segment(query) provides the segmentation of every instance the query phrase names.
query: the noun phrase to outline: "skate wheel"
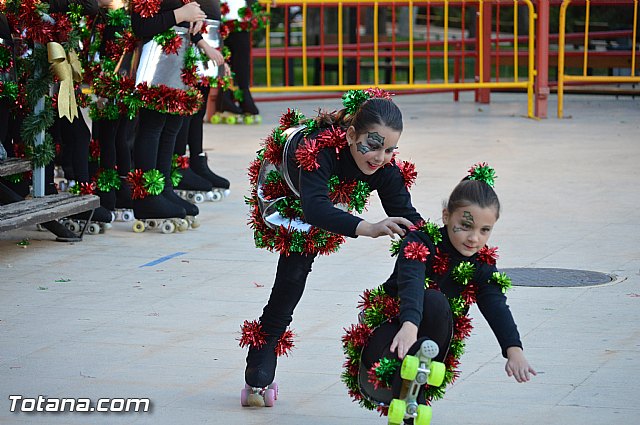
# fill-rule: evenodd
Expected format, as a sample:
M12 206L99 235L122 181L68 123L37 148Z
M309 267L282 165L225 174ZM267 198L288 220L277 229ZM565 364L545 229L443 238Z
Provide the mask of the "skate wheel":
M212 196L211 194L211 199L213 202L217 202L222 200L223 198L223 196L221 192L217 191L213 191Z
M420 363L419 358L411 355L406 355L403 361L401 368L400 374L402 379L407 380L414 380L418 372L419 364Z
M201 193L197 193L193 195L193 201L197 204L202 203L204 200L204 195Z
M123 211L121 216L123 221L127 222L135 220L134 219L134 214L130 211Z
M427 381L428 385L437 387L441 386L443 382L445 377L446 365L440 362L432 361L429 366L430 366L430 372Z
M58 184L58 189L61 191L67 191L68 187L68 185L66 181L60 181Z
M250 125L254 123L254 119L253 116L249 115L248 115L244 117L243 118L243 122L248 125Z
M398 399L393 399L389 407L388 412L388 425L401 425L404 419L406 410L406 401Z
M265 405L266 407L270 407L274 406L276 398L275 391L272 389L266 389L264 393L264 399Z
M278 384L275 382L274 382L268 386L269 389L273 389L275 393L275 400L279 399L278 398Z
M184 219L180 219L175 226L178 231L181 232L188 230L189 226L189 222L188 221Z
M250 388L246 388L246 386L245 384L245 389L244 387L241 391L241 405L245 407L249 406L248 399L248 397L250 393Z
M176 229L176 226L170 221L166 221L162 223L161 228L161 232L165 234L173 233Z
M138 220L134 222L133 226L133 230L135 233L139 233L144 232L145 228L145 226L144 222Z
M230 189L224 189L223 193L224 197L228 197L230 194Z
M112 228L112 223L100 223L101 233L103 233L107 230Z
M260 124L262 123L262 119L261 115L255 115L254 117L254 121L256 124Z
M162 223L160 220L148 220L147 223L147 227L151 229L155 229L160 227Z
M78 222L72 221L70 220L68 223L68 227L72 232L76 233L80 231L80 225Z
M414 425L430 425L432 417L432 410L430 406L422 405L417 406L417 415L414 421Z
M221 118L219 114L215 114L211 116L210 120L211 124L220 124L221 120Z
M225 123L231 125L237 124L238 120L235 116L228 116L226 117L225 118Z
M100 225L96 223L90 223L87 230L89 234L94 235L96 235L100 233Z
M190 225L192 229L196 229L196 228L200 227L200 223L196 216L194 217L190 224Z

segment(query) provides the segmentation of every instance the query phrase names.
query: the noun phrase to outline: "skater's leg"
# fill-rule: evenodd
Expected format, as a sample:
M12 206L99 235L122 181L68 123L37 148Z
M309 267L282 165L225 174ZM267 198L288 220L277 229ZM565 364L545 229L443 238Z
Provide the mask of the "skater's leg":
M135 125L135 121L126 116L121 116L118 121L117 126L117 130L115 142L116 152L116 162L119 174L124 177L133 168L132 163L132 153Z
M257 115L259 112L256 106L249 90L250 84L250 69L251 65L250 50L250 35L248 31L238 31L230 34L225 42L231 52L231 68L235 73L234 82L242 92L242 99L240 102L240 107L245 114Z
M418 337L427 337L437 343L439 348L439 353L435 360L439 361L443 361L447 354L452 337L453 331L453 320L450 305L446 297L442 292L431 289L427 289L424 295L423 310L424 314L418 333Z
M189 153L189 157L194 157L203 153L203 120L206 113L207 102L204 102L200 108L189 120L187 141L188 139ZM210 91L210 86L199 86L199 89L204 99L208 99Z
M71 122L65 118L59 118L60 130L64 145L68 147L71 158L71 163L74 177L77 182L84 183L89 181L88 161L89 155L89 146L91 139L91 134L80 110L78 108L78 117Z

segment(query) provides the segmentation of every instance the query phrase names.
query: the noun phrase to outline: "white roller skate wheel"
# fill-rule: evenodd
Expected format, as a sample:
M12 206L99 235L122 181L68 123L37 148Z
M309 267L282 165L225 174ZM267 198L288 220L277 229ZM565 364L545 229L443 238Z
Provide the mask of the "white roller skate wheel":
M89 234L96 235L100 233L100 225L96 223L90 223L87 229Z
M177 231L182 232L188 230L189 226L189 221L188 221L185 219L180 219L174 224L175 226Z
M136 220L133 225L133 230L135 233L139 233L144 232L145 228L145 223L139 220Z
M152 219L147 221L147 226L151 229L159 228L161 226L162 222L160 220L156 220Z
M70 230L75 233L79 232L81 227L79 223L74 221L69 220L69 230Z
M166 221L162 223L161 229L162 233L167 234L172 233L176 230L176 226L170 221Z
M192 229L196 229L196 228L200 227L200 223L197 217L194 217L192 221L191 220L190 225Z
M217 202L222 200L223 198L223 196L221 192L217 190L213 192L212 201Z
M223 193L225 197L229 196L230 194L230 189L224 189Z
M110 223L102 223L101 228L103 231L106 230L107 230L112 228L112 224Z
M112 219L111 221L115 221L117 216L117 215L115 211L111 211L111 215Z
M134 216L133 212L129 211L123 211L121 214L122 220L126 222L131 221L133 221L135 217Z
M201 193L197 193L193 195L193 201L197 204L201 203L203 202L205 198L203 194Z

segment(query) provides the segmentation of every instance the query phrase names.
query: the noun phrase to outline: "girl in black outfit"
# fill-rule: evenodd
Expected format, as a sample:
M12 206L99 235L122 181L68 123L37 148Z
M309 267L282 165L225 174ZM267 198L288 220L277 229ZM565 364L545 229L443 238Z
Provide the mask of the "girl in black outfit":
M316 255L336 252L346 237L368 236L374 238L385 235L404 235L405 229L422 220L412 205L408 188L416 177L411 165L393 159L403 127L401 112L386 93L376 89L347 92L343 97L346 108L336 113L320 113L316 119L306 120L296 111L290 111L281 118L281 126L272 132L249 171L252 184L252 223L256 246L278 251L280 255L275 280L269 300L259 321L244 321L241 346L250 345L245 374L247 387L243 393L243 404L261 405L267 387L274 380L277 354L284 354L291 345L291 332L285 330L291 321L293 312L303 293L307 277ZM362 213L369 194L373 189L377 191L388 218L377 223L371 223L351 214L351 210Z
M432 222L423 223L404 237L393 249L398 255L393 273L385 283L378 288L365 292L359 305L363 308L358 325L353 325L343 338L345 352L348 358L343 379L349 388L350 395L363 406L386 413L386 408L393 397L391 387L396 388L391 375L380 366L404 358L406 354L414 354L418 347L417 341L427 338L437 343L440 352L434 359L445 363L447 370L443 387L427 386L421 402L441 398L446 384L453 382L459 373L456 369L464 349L464 339L470 335L472 327L468 312L470 306L475 302L492 329L507 361L505 371L519 382L526 382L536 373L525 358L517 328L506 301L505 292L511 283L508 277L496 269L497 249L486 245L500 213L500 203L492 187L495 176L493 169L484 164L475 164L468 176L455 187L443 211L443 227L439 228Z

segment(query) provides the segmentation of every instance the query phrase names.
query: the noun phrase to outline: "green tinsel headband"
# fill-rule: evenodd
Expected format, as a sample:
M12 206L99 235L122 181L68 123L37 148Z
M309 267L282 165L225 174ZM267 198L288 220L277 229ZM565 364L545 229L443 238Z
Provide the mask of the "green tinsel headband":
M496 177L495 170L491 167L485 162L475 164L468 170L469 174L468 179L482 181L489 185L490 187L494 187Z
M349 114L352 115L356 113L364 102L372 98L380 98L391 99L391 95L390 93L378 88L370 88L362 90L350 90L344 93L342 97L342 101L343 105Z

